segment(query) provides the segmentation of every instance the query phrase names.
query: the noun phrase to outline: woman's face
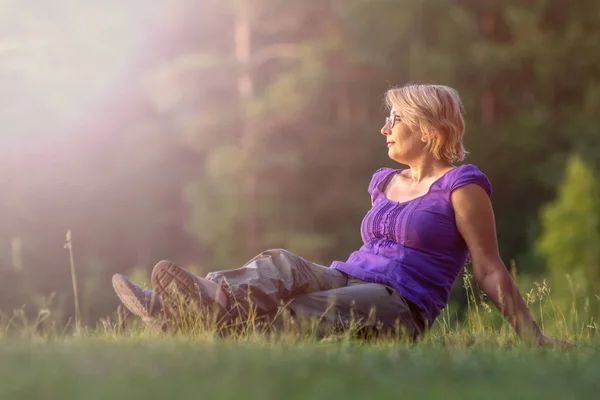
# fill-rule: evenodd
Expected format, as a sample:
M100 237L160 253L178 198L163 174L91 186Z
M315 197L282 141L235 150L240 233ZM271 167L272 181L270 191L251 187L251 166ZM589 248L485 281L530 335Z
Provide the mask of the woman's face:
M393 109L390 114L381 130L381 134L385 136L388 149L388 156L392 159L400 163L410 165L410 162L418 158L425 151L426 143L422 140L422 136L421 132L412 130L408 125L403 122L397 112Z

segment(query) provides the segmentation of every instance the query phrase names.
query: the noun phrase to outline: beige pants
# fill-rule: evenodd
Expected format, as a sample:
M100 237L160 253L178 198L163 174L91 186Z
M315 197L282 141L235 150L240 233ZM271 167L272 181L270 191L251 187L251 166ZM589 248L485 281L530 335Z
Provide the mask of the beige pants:
M401 334L413 339L424 329L419 318L414 318L417 311L398 293L390 287L379 284L365 282L337 270L313 263L282 249L271 249L260 254L238 269L210 273L206 277L222 284L229 296L229 304L236 304L231 308L229 318L243 317L252 311L255 315L272 321L277 319L280 314L282 304L292 318L307 318L320 321L319 331L326 331L322 327L334 327L338 329L355 328L367 332Z

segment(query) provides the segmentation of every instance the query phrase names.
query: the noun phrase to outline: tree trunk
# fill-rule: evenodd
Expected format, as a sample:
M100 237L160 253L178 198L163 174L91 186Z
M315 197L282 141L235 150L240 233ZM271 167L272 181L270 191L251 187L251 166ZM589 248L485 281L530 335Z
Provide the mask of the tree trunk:
M254 95L254 84L252 76L251 63L252 52L251 43L250 0L240 0L235 11L235 55L238 66L237 71L237 82L239 99L241 104L242 112L240 145L242 154L244 167L241 172L241 194L243 201L242 225L243 237L243 253L249 258L256 250L257 237L256 204L256 198L257 180L256 173L253 169L253 163L251 159L255 145L255 141L248 115L248 106Z
M481 119L484 125L491 125L495 119L495 113L496 101L491 82L487 82L483 92L480 96ZM490 41L494 41L497 25L497 17L496 13L488 9L488 10L483 11L479 18L479 23L480 35Z

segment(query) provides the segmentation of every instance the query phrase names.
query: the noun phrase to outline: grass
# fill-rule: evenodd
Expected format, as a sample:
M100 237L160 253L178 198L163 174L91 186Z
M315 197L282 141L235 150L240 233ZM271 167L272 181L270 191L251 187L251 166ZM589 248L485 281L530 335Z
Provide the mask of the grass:
M530 308L541 322L546 333L576 342L578 346L572 349L545 349L529 347L519 340L497 312L482 302L468 275L464 275L464 285L469 302L467 314L460 319L448 307L440 316L433 330L418 343L409 343L393 336L364 342L355 339L351 332L318 340L309 329L301 333L288 324L274 336L258 334L252 319L245 328L228 337L218 336L209 321L187 320L183 331L159 334L148 331L137 320L125 326L104 319L96 328L77 327L56 328L47 309L32 321L20 310L0 321L0 399L245 399L383 399L400 397L435 399L497 399L516 398L539 399L595 399L600 397L600 343L594 311L589 302L565 308L556 307L545 283L537 283L523 293Z
M368 342L356 340L350 334L320 339L290 331L267 337L249 329L231 337L220 337L206 327L168 334L150 332L135 321L124 332L109 324L93 330L73 330L67 333L22 326L4 332L0 345L0 399L245 399L382 399L402 397L436 399L497 399L516 398L539 399L596 399L600 393L600 347L596 336L589 332L576 338L579 346L574 349L546 349L527 347L508 330L475 329L472 321L457 322L452 329L441 323L420 342L411 344L395 338L376 339ZM483 312L473 321L482 321L494 314Z
M8 341L0 343L0 399L242 399L386 399L399 397L437 399L498 399L515 398L538 399L596 399L600 391L600 353L597 348L565 352L518 347L508 350L482 344L469 348L434 346L418 346L410 348L382 343L368 346L346 341L331 343L268 343L263 341L241 342L196 340L188 337L149 337L142 335L128 338L100 337L42 343L38 342Z

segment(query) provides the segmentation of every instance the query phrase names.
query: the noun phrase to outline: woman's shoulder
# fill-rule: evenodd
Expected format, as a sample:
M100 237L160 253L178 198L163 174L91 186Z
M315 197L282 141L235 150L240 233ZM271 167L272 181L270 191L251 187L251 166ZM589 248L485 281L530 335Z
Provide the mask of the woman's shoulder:
M368 187L368 191L371 196L374 191L378 189L380 184L389 176L401 170L386 167L382 167L375 171L372 176Z
M476 184L480 186L491 196L492 190L492 186L490 181L484 172L481 171L476 165L470 164L464 164L455 168L449 176L447 183L448 186L451 191L455 190L462 186L469 184Z

